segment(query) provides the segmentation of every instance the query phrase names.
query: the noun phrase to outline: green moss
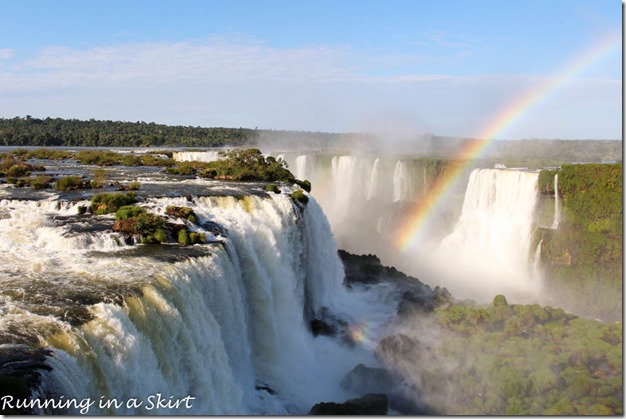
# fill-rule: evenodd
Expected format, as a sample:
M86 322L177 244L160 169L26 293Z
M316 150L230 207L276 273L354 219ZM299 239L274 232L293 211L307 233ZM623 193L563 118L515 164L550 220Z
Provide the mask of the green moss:
M178 236L178 243L183 246L187 246L192 244L192 242L186 229L183 229L179 231Z
M310 193L311 191L311 185L310 181L306 180L297 180L294 182L307 192Z
M164 243L167 242L168 238L167 237L167 233L165 229L161 228L157 228L154 234L154 239L160 243Z
M205 234L201 233L194 232L190 232L186 229L181 229L178 233L178 243L183 246L187 246L195 244L202 244L206 243L206 238Z
M195 244L202 244L206 243L206 236L204 233L190 232L189 237L192 243Z
M302 189L298 189L291 194L291 198L295 201L305 205L308 203L309 199L307 195L306 196Z
M276 194L280 194L281 192L279 187L275 184L267 184L265 188L266 191L275 193Z

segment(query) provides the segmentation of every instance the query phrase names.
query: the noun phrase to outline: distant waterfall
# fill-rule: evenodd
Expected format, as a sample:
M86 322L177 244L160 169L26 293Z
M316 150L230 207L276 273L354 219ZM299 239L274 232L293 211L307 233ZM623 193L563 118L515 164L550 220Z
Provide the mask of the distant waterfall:
M531 292L537 284L533 274L530 250L531 236L534 229L534 211L536 203L538 174L521 171L490 169L475 169L470 176L460 218L452 233L443 240L438 249L438 254L442 263L450 265L448 271L462 282L472 282L475 289L477 281L484 285L484 291L491 290L502 292L512 291Z
M407 200L409 195L409 179L407 170L406 165L403 161L398 161L395 166L393 177L393 202Z
M219 155L219 151L182 151L180 152L173 152L173 159L177 161L192 161L209 162L221 159Z
M304 180L309 178L309 173L310 169L309 164L309 156L305 155L301 155L296 158L295 174L296 178L300 180Z
M376 158L372 167L370 174L367 191L367 199L369 200L378 195L379 191L380 175L380 159Z
M557 229L559 225L560 221L560 207L558 187L558 174L555 174L554 179L554 201L555 199L554 208L554 220L551 227L553 229Z

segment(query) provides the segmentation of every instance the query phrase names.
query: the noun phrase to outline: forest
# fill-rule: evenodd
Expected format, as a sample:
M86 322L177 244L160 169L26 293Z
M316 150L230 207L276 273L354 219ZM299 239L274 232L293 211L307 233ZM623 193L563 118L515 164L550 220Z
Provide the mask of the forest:
M622 227L623 212L622 193L622 164L563 165L559 171L541 171L539 179L540 192L550 196L554 194L554 176L558 174L558 194L563 203L561 224L555 229L539 229L536 239L542 243L542 263L544 267L547 291L552 295L558 296L560 303L576 312L611 321L621 320L622 311L623 273L622 256L623 248Z
M492 304L480 306L470 300L436 308L433 319L441 329L441 339L433 343L415 338L404 338L406 344L422 348L403 361L414 366L402 364L397 367L409 371L420 365L421 388L426 390L425 398L440 412L446 414L483 415L617 415L623 414L622 377L622 341L621 322L608 324L571 315L559 308L543 307L536 305L509 305L503 295L497 295Z
M337 149L348 154L355 149L377 153L408 154L441 158L449 158L475 139L447 137L417 132L410 141L395 142L393 134L354 133L333 133L287 130L211 127L174 126L139 121L135 122L48 118L25 117L0 118L0 146L56 146L117 147L220 147L245 145L269 148L276 150L308 150ZM505 162L507 166L531 166L537 168L571 162L588 162L621 161L621 140L595 140L526 139L522 140L500 140L493 143L483 157L499 162Z

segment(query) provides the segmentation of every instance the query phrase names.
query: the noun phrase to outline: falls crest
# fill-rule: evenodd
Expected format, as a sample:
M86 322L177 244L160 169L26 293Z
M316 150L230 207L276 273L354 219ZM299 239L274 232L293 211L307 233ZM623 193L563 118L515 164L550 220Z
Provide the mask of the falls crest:
M103 246L96 255L76 231L65 244L74 253L69 256L42 254L48 247L45 243L31 248L31 253L46 259L61 272L73 272L65 281L66 291L85 283L102 283L104 291L111 292L133 284L133 290L118 302L103 301L84 305L91 319L72 327L59 318L45 324L33 313L25 313L42 324L42 345L56 348L50 362L53 368L41 385L41 391L50 397L96 398L102 395L109 399L126 400L133 398L144 401L144 406L92 407L89 413L152 414L145 401L157 393L176 398L196 396L192 409L182 408L162 409L157 413L190 414L288 413L285 406L292 404L291 413L305 413L314 402L329 398L322 385L319 394L309 391L321 355L315 351L316 342L309 331L304 307L310 307L312 316L338 305L333 302L342 295L343 270L328 222L317 202L312 197L305 208L300 208L285 194L264 197L249 195L242 197L150 198L140 204L157 214L163 214L167 205L189 206L197 213L199 230L206 221L219 224L225 232L219 243L203 245L206 255L174 263L163 262L148 256L110 257ZM51 221L64 210L55 204L34 206L25 219L19 217L15 207L31 204L4 203L9 217L0 221L0 243L9 248L28 231L30 243L41 235L63 239L69 232ZM255 388L258 382L278 392L276 397ZM27 260L10 262L17 271L27 269ZM52 271L43 270L32 274L50 281ZM74 377L90 377L80 385L73 383ZM294 375L304 378L294 382Z

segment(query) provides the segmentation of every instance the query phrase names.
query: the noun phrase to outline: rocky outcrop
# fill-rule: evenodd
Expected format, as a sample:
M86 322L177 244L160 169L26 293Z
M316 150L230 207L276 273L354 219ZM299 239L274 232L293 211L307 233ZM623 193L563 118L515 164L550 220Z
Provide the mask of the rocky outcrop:
M447 289L438 287L433 289L416 278L406 275L395 268L382 265L380 259L374 255L355 255L342 250L337 251L343 263L345 275L344 283L348 288L354 284L374 284L384 282L390 282L396 284L403 293L398 306L398 315L405 315L412 314L417 311L428 312L443 304L447 304L452 298Z
M390 372L385 369L368 367L363 364L359 364L345 375L341 382L341 387L359 394L371 393L384 393L395 385L396 381Z

